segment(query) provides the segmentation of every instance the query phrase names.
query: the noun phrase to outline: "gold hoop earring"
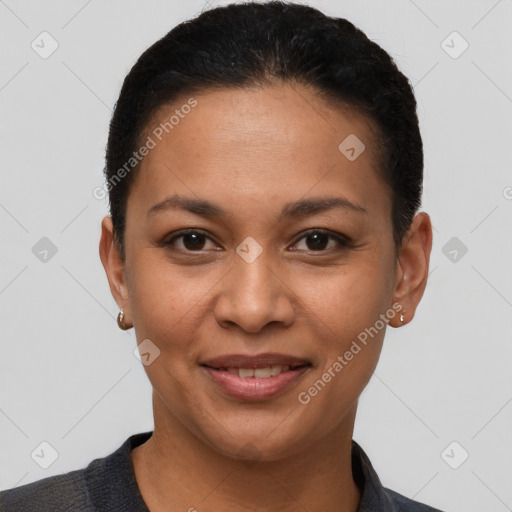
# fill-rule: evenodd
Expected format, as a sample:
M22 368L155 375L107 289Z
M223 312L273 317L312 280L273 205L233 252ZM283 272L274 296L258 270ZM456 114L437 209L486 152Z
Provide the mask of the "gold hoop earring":
M121 309L117 317L117 323L120 329L125 331L126 330L130 329L129 328L124 322L124 313L123 309Z

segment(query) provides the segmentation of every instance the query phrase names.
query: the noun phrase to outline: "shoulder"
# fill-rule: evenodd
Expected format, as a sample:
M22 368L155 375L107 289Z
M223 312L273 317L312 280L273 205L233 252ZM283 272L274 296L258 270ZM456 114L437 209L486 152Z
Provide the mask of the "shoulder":
M112 453L104 457L92 460L86 468L74 470L67 473L52 476L0 492L0 512L89 512L113 510L136 512L148 512L137 485L131 459L131 450L144 442L151 436L152 432L146 432L133 435L126 439L121 446Z
M49 477L27 484L0 492L0 511L5 512L29 512L33 511L42 512L73 511L85 511L94 510L90 501L85 480L85 469L81 469L62 474Z
M396 510L400 512L443 512L438 509L432 507L428 505L415 501L404 496L390 489L384 488L390 500L393 504Z
M354 478L361 491L361 499L358 512L372 512L376 511L395 512L442 512L442 511L404 496L397 492L383 486L368 456L362 448L357 442L352 441L352 467Z

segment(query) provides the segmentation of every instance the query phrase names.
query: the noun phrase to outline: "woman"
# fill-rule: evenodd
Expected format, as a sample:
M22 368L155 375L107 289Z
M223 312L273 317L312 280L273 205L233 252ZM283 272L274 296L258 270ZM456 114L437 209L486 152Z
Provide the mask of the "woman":
M358 399L377 365L387 324L397 328L411 321L426 286L432 240L430 216L417 210L421 203L423 156L415 99L409 83L387 53L346 20L330 18L310 7L271 1L265 4L240 4L214 9L178 26L144 52L124 81L111 123L106 158L106 186L110 199L110 216L104 217L99 251L112 293L120 309L118 323L121 329L135 328L141 359L153 388L154 431L131 436L111 455L91 462L87 468L48 478L1 493L1 511L35 510L226 511L436 511L383 487L363 449L352 438Z

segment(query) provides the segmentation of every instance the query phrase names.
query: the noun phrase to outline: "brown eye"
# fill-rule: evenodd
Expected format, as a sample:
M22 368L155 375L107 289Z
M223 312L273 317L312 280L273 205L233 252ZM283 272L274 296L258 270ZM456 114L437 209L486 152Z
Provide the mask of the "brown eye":
M325 249L329 242L329 236L323 233L314 233L307 236L305 240L309 240L310 244L307 243L309 249L314 250L321 250Z
M182 236L183 240L183 244L187 250L199 250L203 248L205 242L204 235L195 233L189 233Z
M341 248L346 248L350 247L349 242L340 236L324 230L312 230L304 234L305 235L299 240L306 240L305 246L307 246L301 250L316 252L324 252ZM329 240L334 241L329 248Z
M179 233L167 241L162 244L165 246L170 246L177 249L177 250L194 252L204 250L207 240L211 240L208 236L201 232L196 230L187 230ZM177 244L177 241L181 239L181 244Z

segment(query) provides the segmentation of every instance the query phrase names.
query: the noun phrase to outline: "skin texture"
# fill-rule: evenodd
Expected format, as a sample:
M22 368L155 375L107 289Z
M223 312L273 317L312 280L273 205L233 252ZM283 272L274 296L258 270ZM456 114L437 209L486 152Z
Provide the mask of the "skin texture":
M125 315L125 324L135 327L137 343L149 338L161 353L145 370L153 387L154 431L152 438L131 453L138 485L150 510L247 511L355 511L361 496L352 476L350 449L358 399L377 365L386 328L382 328L368 343L308 404L301 404L296 396L309 388L350 348L352 341L398 301L406 312L403 324L397 314L388 321L391 326L405 325L412 319L426 285L433 232L428 214L417 214L396 261L392 236L390 188L378 177L374 133L370 122L355 112L324 103L311 88L296 84L280 84L261 88L210 91L194 96L198 103L145 157L128 197L125 238L126 260L122 260L113 241L111 217L103 218L100 253L113 296ZM255 354L274 351L307 359L312 365L293 387L277 397L258 402L244 402L225 395L199 364L206 359L225 354ZM279 219L284 204L302 199L342 196L367 210L365 214L337 208L296 218ZM174 194L213 202L228 212L225 218L209 218L172 208L147 216L151 206ZM355 161L349 161L337 147L350 134L355 134L367 147ZM256 240L263 252L249 264L235 250L249 236ZM320 237L319 242L303 232L316 228L350 238L351 247L340 246L333 237ZM206 237L176 239L174 246L161 244L188 227L200 230ZM185 101L162 108L148 126L149 132Z

